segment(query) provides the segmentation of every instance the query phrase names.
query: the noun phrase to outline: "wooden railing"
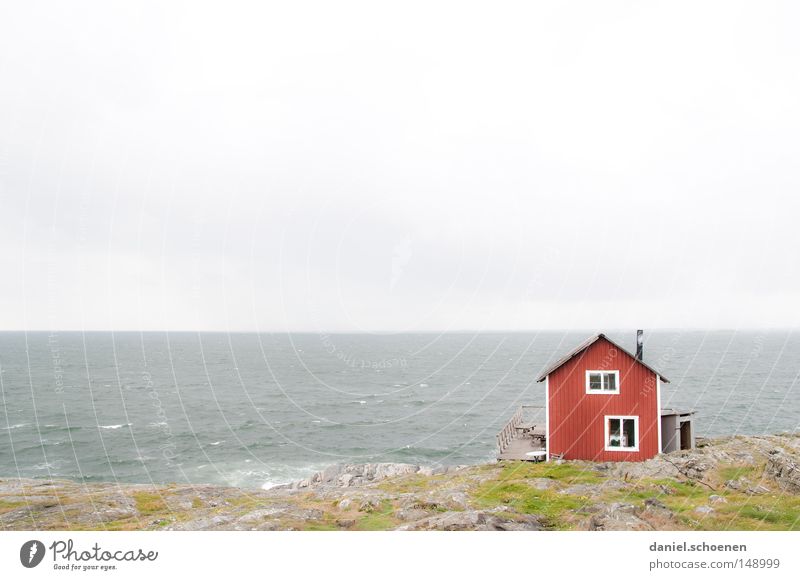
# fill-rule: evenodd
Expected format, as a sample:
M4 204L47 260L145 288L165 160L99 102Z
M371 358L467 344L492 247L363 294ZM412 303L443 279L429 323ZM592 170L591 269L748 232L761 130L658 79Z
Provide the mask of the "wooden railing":
M502 454L508 446L517 436L517 427L524 422L529 421L534 413L544 413L544 407L531 405L521 405L515 412L511 418L496 436L498 454ZM544 417L541 417L541 422L544 423Z
M497 446L498 454L502 454L504 451L515 437L516 427L522 422L523 408L520 406L511 418L497 435Z

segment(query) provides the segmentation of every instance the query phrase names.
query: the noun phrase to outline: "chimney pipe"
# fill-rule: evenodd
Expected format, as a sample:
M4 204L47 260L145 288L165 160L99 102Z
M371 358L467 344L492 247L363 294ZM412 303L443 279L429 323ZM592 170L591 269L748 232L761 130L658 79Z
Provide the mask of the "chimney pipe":
M637 330L636 337L636 359L642 362L643 356L643 330Z

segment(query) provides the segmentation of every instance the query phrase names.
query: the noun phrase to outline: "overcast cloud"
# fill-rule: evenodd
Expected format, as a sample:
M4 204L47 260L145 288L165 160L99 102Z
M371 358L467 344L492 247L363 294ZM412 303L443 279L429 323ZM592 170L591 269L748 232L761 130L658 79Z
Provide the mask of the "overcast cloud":
M792 2L425 2L125 3L93 2L3 2L0 11L0 327L7 329L146 329L378 331L665 327L794 327L800 325L797 221L800 208L800 8Z

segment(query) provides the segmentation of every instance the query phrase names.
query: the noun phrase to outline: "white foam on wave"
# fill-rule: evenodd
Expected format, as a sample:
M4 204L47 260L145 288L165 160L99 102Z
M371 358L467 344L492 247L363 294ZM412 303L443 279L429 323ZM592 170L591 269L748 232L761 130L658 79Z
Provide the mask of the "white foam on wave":
M22 424L17 424L4 427L3 426L3 430L8 430L17 429L23 427L27 425L27 423L20 423Z
M35 470L48 470L52 469L56 467L55 463L46 462L44 463L38 464L33 466L34 471Z
M245 462L226 468L220 464L216 466L221 475L221 482L229 486L268 490L274 487L306 479L315 473L327 467L330 463L311 463L303 465L293 465L245 460Z
M120 429L120 428L128 426L132 426L132 423L126 423L126 424L105 425L101 425L98 427L102 429L113 430Z

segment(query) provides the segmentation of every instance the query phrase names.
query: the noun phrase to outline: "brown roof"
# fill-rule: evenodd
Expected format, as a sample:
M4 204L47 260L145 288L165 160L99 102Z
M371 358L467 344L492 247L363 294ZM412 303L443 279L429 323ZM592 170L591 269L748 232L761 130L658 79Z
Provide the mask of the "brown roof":
M636 359L635 355L630 352L612 340L602 333L589 338L577 347L552 365L540 375L536 382L541 382L550 374L554 371L585 350L590 346L600 339L604 339L620 350L657 375L661 378L662 382L669 383L670 381L659 372L643 361Z

